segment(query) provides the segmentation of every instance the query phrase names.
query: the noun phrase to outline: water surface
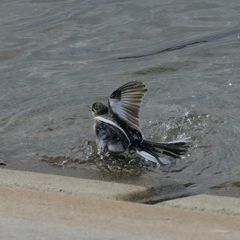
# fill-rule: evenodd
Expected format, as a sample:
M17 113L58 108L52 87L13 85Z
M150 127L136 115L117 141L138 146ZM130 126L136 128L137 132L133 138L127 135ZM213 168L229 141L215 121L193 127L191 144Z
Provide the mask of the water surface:
M240 196L240 172L239 155L240 109L239 81L240 69L240 5L238 0L223 1L219 0L208 1L170 0L162 2L156 1L75 1L1 1L0 14L0 129L0 159L1 167L50 173L144 185L158 185L162 182L174 182L185 187L189 193L213 192L212 193ZM155 141L172 140L190 136L192 143L189 153L169 166L161 168L137 159L103 158L97 154L92 127L93 121L87 106L96 101L107 102L108 97L116 88L129 81L143 81L149 90L145 96L140 115L140 124L146 138Z

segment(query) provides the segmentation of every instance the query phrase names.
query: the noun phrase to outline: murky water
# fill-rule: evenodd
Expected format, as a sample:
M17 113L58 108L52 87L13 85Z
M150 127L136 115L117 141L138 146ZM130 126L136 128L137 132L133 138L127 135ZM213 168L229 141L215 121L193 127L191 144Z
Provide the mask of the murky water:
M157 185L165 181L178 183L192 193L211 191L219 193L225 189L225 194L240 196L240 164L239 154L240 114L240 57L240 4L238 0L225 1L221 0L205 1L180 0L158 1L71 1L18 1L1 1L0 14L0 129L0 159L1 167L16 169L46 172L65 175L146 185ZM188 155L165 168L160 168L138 159L124 159L120 157L106 157L102 159L97 153L92 129L93 121L87 106L96 101L106 102L110 93L123 84L133 80L143 81L149 90L145 96L140 115L140 123L146 138L152 140L172 140L183 137L192 137L192 146Z

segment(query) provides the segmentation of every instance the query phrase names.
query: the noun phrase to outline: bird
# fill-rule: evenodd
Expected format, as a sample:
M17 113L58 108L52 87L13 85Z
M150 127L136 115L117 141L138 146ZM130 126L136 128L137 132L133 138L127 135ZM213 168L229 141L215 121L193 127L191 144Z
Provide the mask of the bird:
M189 138L167 142L153 142L145 139L139 124L139 112L143 97L148 90L142 82L138 81L131 81L118 88L112 93L108 99L108 106L100 102L95 102L88 107L92 113L94 120L93 130L94 130L96 137L96 141L99 151L105 151L111 153L115 153L134 152L146 160L150 161L162 166L169 165L171 161L158 155L166 155L174 158L178 158L187 152L189 145Z

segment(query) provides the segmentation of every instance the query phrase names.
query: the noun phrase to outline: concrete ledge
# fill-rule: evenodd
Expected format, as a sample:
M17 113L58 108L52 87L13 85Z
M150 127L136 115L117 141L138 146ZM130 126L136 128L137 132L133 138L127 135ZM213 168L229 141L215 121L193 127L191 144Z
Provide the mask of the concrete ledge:
M24 240L29 239L45 240L50 239L117 239L142 240L146 239L157 240L180 239L178 240L193 239L199 240L206 239L218 240L221 239L239 239L240 235L240 217L227 215L193 211L160 206L135 203L77 196L52 192L46 192L15 188L9 188L0 186L0 223L1 229L0 236L1 240L14 239Z
M215 213L225 214L230 215L236 215L240 216L240 199L238 198L226 197L222 196L206 195L196 195L198 196L194 196L178 199L172 200L156 204L162 206L178 208L185 209Z
M99 181L95 180L82 179L62 176L46 174L31 172L18 171L14 170L0 169L0 186L22 189L37 190L47 192L56 192L69 194L77 196L82 196L86 197L106 199L119 200L132 201L140 199L145 198L150 194L147 188L140 186Z
M155 205L150 205L120 201L115 200L139 198L146 197L149 193L148 188L124 184L113 183L36 173L0 169L0 224L1 228L0 239L20 239L77 239L80 235L82 239L128 239L132 240L137 239L141 240L148 239L214 239L240 239L240 228L239 199L205 195L183 198L169 201Z

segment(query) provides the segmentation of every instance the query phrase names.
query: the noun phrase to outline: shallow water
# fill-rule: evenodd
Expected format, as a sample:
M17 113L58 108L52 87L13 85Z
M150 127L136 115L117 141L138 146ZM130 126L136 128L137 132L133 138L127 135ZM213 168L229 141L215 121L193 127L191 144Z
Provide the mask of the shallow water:
M207 1L171 0L160 3L156 1L48 1L25 1L1 2L0 13L0 140L1 145L0 158L1 167L35 171L145 185L157 185L163 181L173 181L185 186L190 193L197 193L233 187L234 196L240 196L239 134L240 130L240 97L239 92L240 56L240 5L238 0L231 0L227 2L220 0ZM138 159L126 159L107 157L102 158L97 153L92 130L93 121L87 106L96 101L106 102L110 93L123 84L133 80L143 81L149 90L145 96L140 115L140 123L146 139L158 141L178 139L182 137L191 137L191 148L188 154L170 166L160 168Z

